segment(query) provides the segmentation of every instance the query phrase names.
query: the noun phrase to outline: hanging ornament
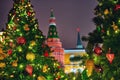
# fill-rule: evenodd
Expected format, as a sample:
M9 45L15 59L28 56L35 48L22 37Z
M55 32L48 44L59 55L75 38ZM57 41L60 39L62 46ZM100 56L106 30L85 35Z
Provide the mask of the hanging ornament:
M44 65L43 67L43 71L44 73L48 71L48 65Z
M10 42L9 45L11 48L13 46L13 42Z
M7 65L3 62L0 63L0 68L3 68Z
M88 77L91 76L92 73L94 68L94 61L90 59L86 61L86 65L87 73Z
M101 27L99 26L97 26L97 31L100 32L101 31Z
M110 63L111 65L114 58L114 53L111 53L111 48L109 48L109 50L107 54L106 55L107 58Z
M103 68L101 66L97 65L95 65L95 71L101 73L103 73Z
M25 44L26 43L26 39L25 38L21 36L22 37L18 37L17 39L17 43L20 44Z
M27 31L31 30L30 29L28 25L29 24L25 24L24 26L24 30Z
M12 49L9 49L7 53L9 55L13 54L12 53Z
M50 56L49 55L48 51L45 51L44 56L46 57Z
M18 52L22 52L23 51L23 47L21 46L17 46L16 49Z
M0 53L0 60L3 60L5 58L3 53Z
M109 10L107 9L105 9L104 12L105 15L109 14Z
M32 76L33 68L31 65L27 65L25 69L27 73L31 76Z
M120 5L118 3L115 7L115 10L119 10L120 9Z
M101 46L100 48L98 44L97 43L94 49L94 53L98 55L101 55L102 53L102 51Z
M31 14L31 12L28 11L27 14L29 17Z
M35 54L30 52L31 53L27 53L26 58L27 60L32 61L35 59Z
M38 76L37 80L46 80L44 76Z
M12 65L13 67L17 67L19 65L17 63L18 59L14 61L13 60Z
M14 25L13 30L16 30L18 28L15 26Z
M35 41L31 41L30 44L30 46L35 46L36 44L36 42Z
M112 26L114 31L115 29L115 31L118 30L118 26L114 24L116 23L114 21Z

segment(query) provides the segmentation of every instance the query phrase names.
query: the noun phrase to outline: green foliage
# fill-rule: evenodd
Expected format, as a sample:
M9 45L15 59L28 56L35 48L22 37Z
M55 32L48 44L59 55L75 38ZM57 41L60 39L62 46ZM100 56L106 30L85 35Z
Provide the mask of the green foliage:
M100 65L102 67L103 71L101 74L99 71L96 71L96 66L92 74L89 78L93 80L118 80L120 79L119 75L120 71L120 61L119 63L120 55L119 57L120 53L120 42L119 44L120 40L120 14L119 16L120 12L120 1L118 0L107 0L109 1L103 0L96 0L98 1L98 5L94 8L95 12L94 14L96 15L93 19L94 24L95 22L96 28L93 32L88 34L90 36L82 38L86 41L88 40L88 44L86 49L88 54L90 55L88 56L94 60L94 64L96 65ZM101 55L93 56L95 55L93 49L94 51L95 44L98 44L101 43L104 45L100 47L102 48L102 53ZM107 53L114 54L115 57L114 58L111 64L106 57L106 55ZM111 49L111 52L108 52L109 48Z
M37 19L35 19L35 12L34 12L29 0L14 0L13 8L10 11L8 15L7 29L4 32L3 36L5 37L2 45L3 45L3 51L7 56L4 60L0 60L0 63L4 64L2 67L0 64L0 80L39 80L38 78L42 77L43 78L46 80L52 80L59 79L63 80L67 79L67 77L60 65L55 59L50 57L49 54L51 52L49 47L48 46L45 42L46 39L41 30L39 30L38 23Z

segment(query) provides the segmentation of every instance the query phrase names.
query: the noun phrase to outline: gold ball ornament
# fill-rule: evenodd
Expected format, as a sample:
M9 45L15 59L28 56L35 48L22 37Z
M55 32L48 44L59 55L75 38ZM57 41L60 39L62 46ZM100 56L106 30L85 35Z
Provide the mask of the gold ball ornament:
M29 53L27 53L26 58L27 60L32 61L35 59L35 54L31 52Z
M113 27L114 30L118 30L118 26L116 25L114 26Z
M29 24L25 24L24 26L24 30L27 31L31 30L30 29L28 25Z
M3 62L0 63L0 68L3 68L7 65Z
M105 15L109 14L109 10L107 9L105 9L104 13Z
M35 41L31 41L30 44L30 46L35 46L36 44L36 42Z
M48 65L44 65L43 67L43 71L44 73L48 71Z
M46 80L44 76L38 76L37 80Z
M15 67L17 67L18 66L17 61L19 60L16 60L12 62L12 66Z

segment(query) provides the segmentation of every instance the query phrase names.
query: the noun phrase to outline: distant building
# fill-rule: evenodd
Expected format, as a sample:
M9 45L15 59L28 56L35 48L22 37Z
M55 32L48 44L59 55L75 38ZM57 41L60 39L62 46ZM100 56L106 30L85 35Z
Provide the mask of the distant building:
M76 48L72 48L66 49L63 51L65 52L64 57L64 69L65 73L69 73L72 72L76 73L78 71L82 72L84 70L84 66L79 64L82 63L82 59L81 58L86 55L85 49L84 48L81 42L80 35L80 31L78 27L77 32L78 30L77 40L77 44Z
M58 61L61 65L63 68L64 64L64 49L62 47L62 43L60 41L57 30L55 20L55 18L53 14L53 9L51 9L51 14L49 22L49 29L47 38L47 42L48 46L52 49L50 50L54 52L51 53L51 57L52 55L57 61L58 59Z
M0 32L0 42L2 42L3 38L2 36L4 31L4 30L3 28Z

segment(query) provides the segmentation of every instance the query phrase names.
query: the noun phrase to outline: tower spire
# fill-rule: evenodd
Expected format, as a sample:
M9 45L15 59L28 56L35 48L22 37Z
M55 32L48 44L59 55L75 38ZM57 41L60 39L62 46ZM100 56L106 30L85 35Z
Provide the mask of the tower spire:
M49 25L48 38L59 38L58 35L57 28L56 27L55 18L53 13L53 9L51 9L51 12L49 21Z
M55 25L56 27L55 19L53 11L53 8L51 8L51 13L49 21L49 25Z
M80 37L80 28L77 28L78 35L77 36L77 44L76 48L83 48L82 43Z

